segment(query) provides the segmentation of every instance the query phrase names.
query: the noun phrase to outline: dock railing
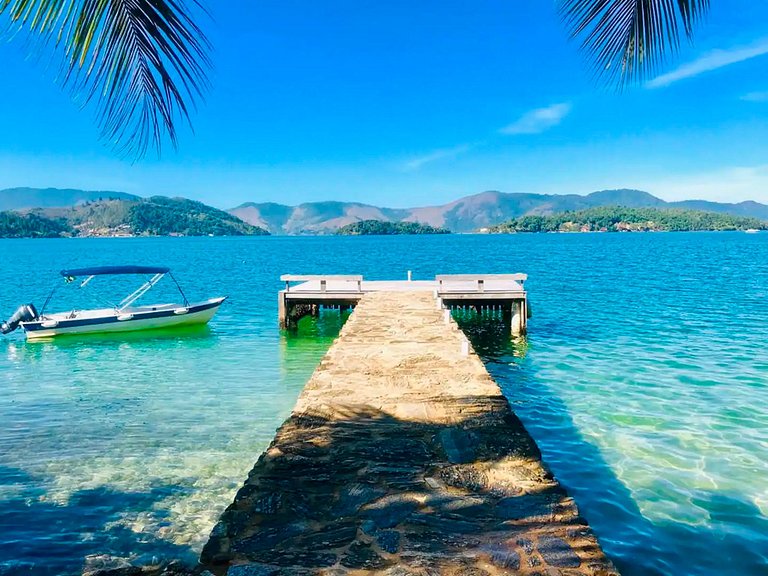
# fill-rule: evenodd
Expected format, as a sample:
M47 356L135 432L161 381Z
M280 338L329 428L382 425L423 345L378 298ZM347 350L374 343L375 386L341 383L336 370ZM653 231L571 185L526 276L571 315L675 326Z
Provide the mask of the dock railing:
M278 314L280 326L286 328L296 325L301 318L308 315L318 316L321 309L331 309L346 310L357 305L366 294L378 292L413 292L426 291L434 293L436 305L440 308L482 310L486 309L502 311L513 335L525 334L528 314L527 295L524 286L527 274L466 274L436 275L434 280L414 281L409 276L409 280L392 280L364 281L363 275L282 275L280 279L286 287L278 293Z
M362 287L363 275L282 275L279 279L285 283L285 292L290 292L292 283L301 282L319 282L319 292L327 292L329 282L333 283L334 291L340 291L340 283L353 283L358 293L362 292ZM344 285L343 290L348 290L348 286ZM305 288L303 291L307 291Z
M467 283L476 283L476 291L482 293L486 291L486 282L495 284L493 287L494 291L501 291L506 292L517 283L522 290L527 279L527 274L488 274L484 275L470 274L438 275L435 278L438 284L438 292L443 293L450 292L450 283L463 283L462 292L466 287Z

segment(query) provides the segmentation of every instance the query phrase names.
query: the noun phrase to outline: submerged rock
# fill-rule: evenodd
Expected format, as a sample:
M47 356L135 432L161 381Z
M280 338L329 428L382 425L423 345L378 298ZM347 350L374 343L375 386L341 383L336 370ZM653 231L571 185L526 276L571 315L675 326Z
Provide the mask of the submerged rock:
M177 561L170 561L159 564L142 566L133 564L130 559L106 555L92 555L85 558L85 565L82 572L82 576L212 576L209 571L200 566L191 567Z

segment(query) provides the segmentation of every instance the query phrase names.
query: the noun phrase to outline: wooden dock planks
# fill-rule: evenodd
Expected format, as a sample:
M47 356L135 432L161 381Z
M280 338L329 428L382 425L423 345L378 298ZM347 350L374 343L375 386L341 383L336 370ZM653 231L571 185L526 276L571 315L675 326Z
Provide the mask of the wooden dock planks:
M376 292L365 295L304 389L294 409L216 526L202 554L202 563L216 574L244 575L354 574L479 576L509 574L616 575L574 503L541 463L539 451L476 354L461 354L467 340L454 322L444 315L429 292Z

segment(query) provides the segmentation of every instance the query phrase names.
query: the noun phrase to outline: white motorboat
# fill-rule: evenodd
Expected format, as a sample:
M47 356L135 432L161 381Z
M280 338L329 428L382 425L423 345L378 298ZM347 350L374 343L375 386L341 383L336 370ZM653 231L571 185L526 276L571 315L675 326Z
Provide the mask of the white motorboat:
M85 288L96 276L123 275L151 275L147 281L119 303L109 308L78 310L56 313L46 313L45 309L53 295L52 291L39 313L33 304L22 305L6 322L0 323L0 332L5 335L20 327L24 330L28 339L48 338L68 334L104 333L137 331L204 324L210 321L226 298L219 297L197 302L189 302L168 267L130 266L111 266L64 270L60 272L68 283L81 278L80 288ZM165 275L169 275L178 289L182 299L181 303L145 305L133 305L162 279Z

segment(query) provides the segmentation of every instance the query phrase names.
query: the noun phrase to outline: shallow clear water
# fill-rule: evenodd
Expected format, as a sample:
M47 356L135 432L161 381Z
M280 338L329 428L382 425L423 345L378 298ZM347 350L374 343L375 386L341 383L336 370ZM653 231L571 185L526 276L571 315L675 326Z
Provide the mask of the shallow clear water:
M171 265L190 299L231 296L207 330L143 337L102 337L27 344L18 333L0 340L0 573L77 574L87 554L106 553L148 560L169 555L194 559L212 525L284 418L342 322L335 313L303 321L299 335L281 335L275 326L280 273L361 273L370 278L430 277L437 273L526 271L533 312L527 343L513 343L494 322L463 319L476 345L541 448L546 462L576 499L607 552L624 574L768 574L768 335L768 235L720 234L551 235L345 238L199 238L0 241L0 316L26 301L42 303L63 267L123 263ZM76 286L57 292L52 303L81 302ZM90 287L108 301L114 294L101 282Z

